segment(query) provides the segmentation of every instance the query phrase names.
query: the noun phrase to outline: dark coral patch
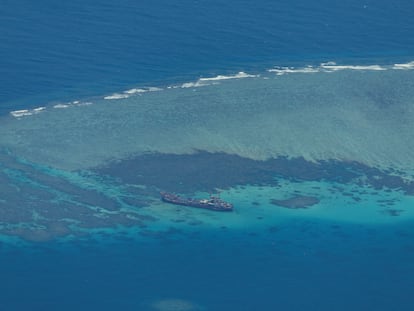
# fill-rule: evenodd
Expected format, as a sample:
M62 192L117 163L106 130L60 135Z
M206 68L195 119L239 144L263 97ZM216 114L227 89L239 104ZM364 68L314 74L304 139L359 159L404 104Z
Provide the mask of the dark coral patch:
M236 195L245 189L246 185L271 186L277 191L281 186L275 177L280 177L294 182L309 181L321 181L332 182L342 186L329 189L333 194L340 192L356 202L361 200L358 194L376 195L381 191L399 191L409 194L414 194L414 182L408 182L399 176L400 172L380 170L360 163L334 160L314 162L307 161L303 158L293 158L281 157L264 161L257 161L235 155L220 153L199 152L184 155L155 153L142 155L109 163L90 172L76 172L77 177L83 177L105 187L89 187L64 176L70 176L71 172L63 172L23 161L6 152L0 151L0 183L2 187L0 195L0 222L3 226L0 232L32 240L42 241L61 236L85 234L86 229L113 228L119 226L144 228L148 222L157 221L152 217L140 213L149 211L144 208L159 200L159 190L169 191L191 195L199 191L213 191L217 188L224 189L236 187ZM286 200L272 200L271 204L294 209L307 208L319 203L318 197L304 196L297 190L292 192L292 197ZM390 208L395 202L389 199L378 202L389 216L397 216L403 211ZM344 184L353 184L363 186L364 191L370 187L369 192L344 192ZM119 188L121 193L115 197L103 190L113 185ZM198 226L203 224L197 221L185 221L189 226ZM260 202L254 199L250 202L252 208L260 206ZM183 220L176 216L173 221L178 223ZM317 192L320 188L316 186L312 188ZM19 226L27 223L27 227ZM130 210L124 209L126 205Z
M404 210L398 209L385 209L380 212L386 215L393 216L395 217L396 216L400 216L401 213L405 211Z
M310 162L301 157L295 158L280 157L261 161L244 158L237 155L200 151L193 154L183 154L185 155L152 153L112 162L94 169L96 173L110 176L130 184L147 185L147 195L155 194L159 189L167 191L182 193L193 193L197 191L212 191L216 188L224 189L237 186L242 190L244 185L267 185L278 186L274 176L279 176L294 181L319 181L323 180L345 184L354 183L363 186L369 186L375 189L386 189L401 190L407 194L414 194L414 182L408 183L394 171L384 171L358 162L331 160L315 162Z
M185 155L165 154L148 154L110 163L106 166L94 169L99 174L105 174L119 179L127 183L145 185L155 193L160 189L167 191L182 193L190 193L198 191L214 191L215 187L223 189L238 185L255 184L276 184L274 177L274 172L264 167L260 167L261 161L255 161L234 155L219 153L198 152L198 153Z
M271 204L291 209L300 209L307 208L319 203L319 199L315 197L309 196L296 196L291 198L283 200L279 200L273 199L270 202Z

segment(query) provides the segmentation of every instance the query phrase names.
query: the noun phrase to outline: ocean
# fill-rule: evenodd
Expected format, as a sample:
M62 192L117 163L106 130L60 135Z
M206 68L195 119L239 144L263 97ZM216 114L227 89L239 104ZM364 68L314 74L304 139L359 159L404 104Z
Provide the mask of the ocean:
M225 310L413 310L411 295L414 289L414 144L411 137L414 130L414 5L408 1L254 1L183 0L178 3L162 1L137 1L77 0L69 2L17 0L0 3L0 210L0 298L2 310L118 310L168 311ZM213 194L234 205L233 212L219 212L169 204L161 201L161 190L199 199Z

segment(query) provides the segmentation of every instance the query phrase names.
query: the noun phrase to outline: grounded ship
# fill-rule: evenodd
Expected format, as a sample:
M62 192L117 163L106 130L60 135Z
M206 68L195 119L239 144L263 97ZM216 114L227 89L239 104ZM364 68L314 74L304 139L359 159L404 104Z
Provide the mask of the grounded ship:
M220 199L219 197L212 196L208 199L204 199L184 198L172 193L161 192L161 197L163 201L177 205L189 206L191 207L202 208L217 211L233 211L233 205Z

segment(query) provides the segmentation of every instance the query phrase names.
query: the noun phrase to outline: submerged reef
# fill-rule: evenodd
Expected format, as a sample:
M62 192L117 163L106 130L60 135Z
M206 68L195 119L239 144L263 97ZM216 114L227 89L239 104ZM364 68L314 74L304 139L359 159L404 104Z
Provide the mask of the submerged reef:
M187 300L175 298L173 299L164 299L156 301L150 304L150 309L156 311L198 311L202 310L202 308L196 304L188 300Z
M166 236L172 233L147 228L158 219L149 207L160 204L159 190L191 195L200 192L213 192L219 189L230 189L238 187L242 193L245 185L272 186L277 192L280 187L279 180L286 180L293 184L308 181L330 182L334 185L351 184L373 191L398 191L408 195L414 194L414 182L408 182L394 170L385 171L359 163L334 160L329 161L311 162L301 158L280 157L263 161L244 158L237 155L199 151L192 154L171 154L151 153L114 161L86 171L70 171L60 170L27 161L3 150L0 154L0 233L11 236L15 236L31 241L46 241L60 237L82 237L95 230L119 228L136 228L139 236ZM287 199L272 199L269 203L292 209L306 208L318 204L319 197L293 191ZM182 214L176 217L168 216L172 223L192 226L204 223L196 218L187 218ZM332 195L339 192L357 202L361 200L356 193L349 193L338 187L332 185ZM381 212L386 215L399 216L403 210L389 208ZM396 203L390 199L378 203L386 208ZM259 202L250 204L252 209L258 209ZM269 200L276 197L269 193Z
M154 217L141 214L137 208L148 205L151 201L146 198L136 198L134 208L128 208L128 204L122 201L124 196L120 193L116 195L110 193L111 184L106 185L107 189L101 187L103 182L98 176L84 176L79 173L73 174L44 167L18 159L7 153L0 153L0 179L2 186L0 192L0 233L13 236L17 236L29 241L47 241L56 237L75 236L83 236L88 234L87 229L106 228L112 228L118 226L124 226L129 227L133 226L142 227L148 222L155 221Z
M386 188L402 191L406 194L414 194L414 181L408 182L396 172L392 170L384 171L358 162L334 160L314 162L308 161L303 158L293 158L281 157L264 160L255 160L232 154L199 151L192 154L171 154L151 153L112 162L94 169L95 173L111 176L119 179L126 183L143 184L148 187L167 191L183 193L193 193L197 191L213 191L217 188L224 189L242 185L277 185L276 177L280 177L295 181L326 181L346 184L352 183L373 188L378 190Z
M319 203L319 199L315 197L309 196L296 196L291 198L282 200L271 199L270 202L271 204L284 207L286 208L295 209L301 209L310 207Z

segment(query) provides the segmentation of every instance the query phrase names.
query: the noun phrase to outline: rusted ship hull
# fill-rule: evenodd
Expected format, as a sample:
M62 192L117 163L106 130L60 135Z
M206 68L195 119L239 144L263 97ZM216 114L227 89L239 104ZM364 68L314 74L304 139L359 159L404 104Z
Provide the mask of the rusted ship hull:
M161 192L161 197L162 201L173 204L192 207L205 209L217 211L233 211L233 205L220 199L215 197L211 197L208 199L202 199L184 198L180 196L171 193Z

